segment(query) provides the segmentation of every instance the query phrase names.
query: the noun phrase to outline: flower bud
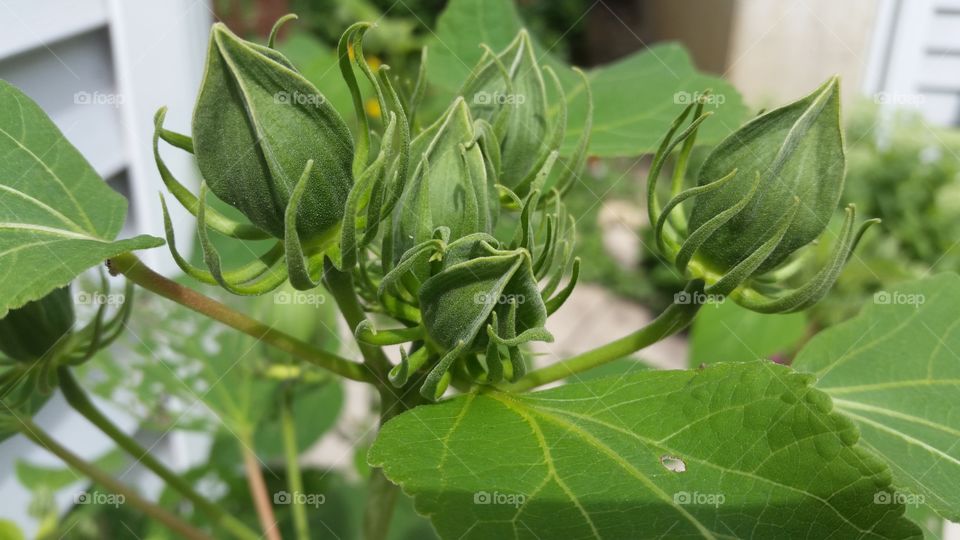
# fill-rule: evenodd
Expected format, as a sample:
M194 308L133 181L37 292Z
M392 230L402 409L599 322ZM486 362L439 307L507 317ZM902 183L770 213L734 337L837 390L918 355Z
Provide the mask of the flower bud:
M743 209L716 229L697 252L697 256L704 264L721 272L728 271L746 259L777 230L777 225L799 202L799 207L776 246L755 271L761 273L779 265L793 252L818 238L825 229L836 209L843 187L845 160L839 121L839 82L833 78L807 97L758 117L732 134L713 150L700 170L698 184L703 186L736 170L734 177L708 197L698 197L694 202L689 228L694 231L745 199L755 188L755 193ZM758 176L759 184L753 187Z
M548 122L548 107L545 83L529 36L526 31L521 31L510 45L498 54L486 53L459 93L467 100L474 117L488 122L494 126L499 141L502 165L498 182L524 195L532 178L538 171L549 153L559 147L565 125L554 126L554 134Z
M438 121L419 135L412 143L413 154L421 160L414 170L411 181L406 184L393 218L390 251L395 263L411 248L432 238L436 229L442 226L449 230L449 242L474 233L491 233L499 210L494 184L488 174L487 163L481 149L470 112L463 99L458 98Z
M439 397L445 386L443 381L455 360L466 354L486 351L485 364L489 379L496 383L504 374L504 365L497 347L501 345L509 351L508 370L513 381L524 373L524 365L517 346L532 340L552 341L552 337L546 330L547 310L533 272L529 253L523 249L505 250L496 248L496 240L487 235L477 234L468 236L450 244L445 251L439 271L423 283L419 291L419 299L424 325L432 345L443 352L443 356L428 376L422 392L431 399Z
M19 308L11 310L0 322L0 352L17 361L29 362L42 358L56 350L70 333L75 321L73 305L69 285L56 290L37 300L29 302Z
M702 103L690 105L674 123L654 158L648 183L648 208L658 244L681 272L705 282L704 293L728 296L744 307L761 312L785 312L805 309L826 295L866 229L878 220L867 220L857 230L854 226L855 212L851 204L829 260L804 286L786 290L783 277L796 271L796 264L784 269L793 253L822 236L834 213L844 186L845 160L839 117L839 82L834 77L810 95L784 107L762 114L731 134L712 151L699 171L698 186L678 193L680 183L676 181L673 197L661 211L656 196L656 181L667 156L680 143L685 141L678 163L685 164L700 124L709 114L702 114ZM689 126L674 140L673 136L694 106L697 112ZM694 199L689 221L676 208L687 199ZM682 164L674 178L683 178Z
M296 71L281 54L269 48L240 39L221 24L215 24L211 33L205 74L194 112L193 125L193 145L199 169L207 185L218 197L239 210L254 224L277 238L284 238L285 211L294 189L310 159L314 163L297 214L297 232L306 247L322 243L337 231L352 182L353 144L349 130L340 116L320 92Z

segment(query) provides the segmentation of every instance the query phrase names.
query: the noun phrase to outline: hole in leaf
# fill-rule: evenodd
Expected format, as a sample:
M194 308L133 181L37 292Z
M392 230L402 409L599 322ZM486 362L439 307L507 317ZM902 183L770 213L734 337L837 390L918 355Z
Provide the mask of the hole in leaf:
M672 456L667 455L663 455L660 459L661 463L666 469L671 471L680 473L686 471L686 465L684 461L680 458Z

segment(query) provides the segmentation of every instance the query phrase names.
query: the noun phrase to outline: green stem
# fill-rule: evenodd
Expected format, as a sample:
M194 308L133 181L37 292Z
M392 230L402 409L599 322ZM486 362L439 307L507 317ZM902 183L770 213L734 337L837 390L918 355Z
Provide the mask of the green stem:
M328 289L334 297L339 309L352 332L363 322L367 320L365 312L360 304L355 291L351 273L338 271L328 258L324 263L324 279ZM380 347L357 341L365 364L375 375L378 386L389 386L387 375L392 366Z
M296 495L303 492L303 482L299 462L299 456L293 410L293 388L288 384L283 389L281 408L281 426L288 485L288 489L292 495L292 511L297 540L310 540L308 521L305 506L300 503L304 500Z
M181 537L193 540L212 540L207 534L193 527L165 509L150 502L143 498L132 489L113 478L110 474L84 460L61 445L29 419L13 415L15 419L19 424L19 430L30 440L55 455L72 468L93 480L95 483L116 494L125 497L124 502L132 505L148 517L157 521Z
M701 305L695 302L685 304L673 303L653 321L646 326L624 337L597 348L534 371L530 372L515 383L505 386L506 391L526 391L551 382L557 381L602 365L614 360L626 357L635 352L660 341L682 330L692 322ZM691 282L685 290L693 300L702 293L702 282Z
M216 529L223 528L238 538L245 540L259 540L259 535L234 518L218 506L196 492L190 484L180 476L169 469L133 439L122 431L104 415L92 402L73 376L70 369L65 366L58 369L58 377L61 390L68 403L78 412L114 441L121 448L153 472L195 505L199 511L206 515Z
M371 471L363 521L363 537L367 540L383 540L387 537L396 501L399 495L399 487L386 478L381 468L376 468ZM365 362L378 379L377 385L380 396L380 418L381 425L391 418L416 405L420 394L407 387L395 389L386 377L392 366L380 347L357 341ZM328 260L325 261L324 278L328 289L334 297L340 310L351 329L354 330L367 319L356 295L351 274L339 271ZM407 395L413 396L409 402L402 399Z
M176 283L158 274L143 264L137 257L129 252L108 260L111 273L121 273L133 282L144 288L229 326L301 359L329 370L346 378L363 382L374 383L375 379L365 366L312 346L307 343L244 315L217 301Z

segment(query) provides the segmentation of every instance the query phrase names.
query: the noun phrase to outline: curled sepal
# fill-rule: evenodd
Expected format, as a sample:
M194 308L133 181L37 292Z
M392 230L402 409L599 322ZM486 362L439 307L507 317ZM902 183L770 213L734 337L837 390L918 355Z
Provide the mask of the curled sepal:
M789 313L806 309L822 299L837 280L842 269L865 232L871 226L879 222L878 218L867 220L854 231L855 207L851 205L846 208L845 216L840 235L826 264L804 285L773 296L750 289L738 290L731 294L734 301L746 308L763 313Z
M272 248L258 258L240 268L231 271L221 272L221 279L227 282L236 284L245 283L261 277L273 268L283 257L283 245L277 241ZM219 285L217 278L209 271L198 267L192 264L182 256L177 248L175 234L173 226L164 197L160 193L160 199L167 245L175 262L184 273L197 280L210 285ZM204 203L203 208L204 219L210 209ZM281 267L276 269L277 272L282 272L285 279L285 270Z
M196 216L199 209L199 200L193 193L175 178L160 154L159 147L160 138L177 147L187 151L193 154L193 142L189 137L166 130L163 126L167 108L162 106L156 113L154 117L155 127L153 139L153 150L155 161L162 180L169 191L192 215ZM206 216L207 225L216 231L227 236L238 239L257 240L271 238L268 233L251 224L238 222L227 217L213 209L208 209Z
M296 223L301 203L312 178L313 160L308 160L290 199L286 212L286 221L284 247L286 253L287 269L291 285L298 290L309 290L318 286L322 278L323 269L322 258L334 241L333 235L329 235L322 241L305 248L301 240ZM311 269L311 260L319 261Z
M411 375L421 369L429 361L429 352L425 347L421 347L412 354L408 355L405 349L401 348L401 362L390 370L388 374L388 379L394 386L401 387L407 383Z
M274 267L275 250L266 254L263 258L255 260L237 270L227 271L222 270L221 259L217 250L210 238L205 219L206 209L206 184L202 182L200 190L197 230L204 261L214 282L233 294L250 296L263 294L277 288L286 280L287 274L283 269ZM200 269L192 268L191 276L202 281L207 280ZM165 215L166 234L172 240L172 229L169 225L169 217ZM182 260L177 260L178 264L186 270ZM171 243L171 252L175 251Z
M377 330L368 319L364 319L357 327L353 333L358 341L371 345L380 346L396 345L422 339L424 336L424 328L420 326L405 328L383 330L385 329Z

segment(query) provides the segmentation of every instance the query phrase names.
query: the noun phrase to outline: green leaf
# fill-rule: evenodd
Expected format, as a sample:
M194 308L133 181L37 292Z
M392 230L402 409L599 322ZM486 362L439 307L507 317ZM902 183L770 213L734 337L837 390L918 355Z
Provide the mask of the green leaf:
M128 251L162 245L162 240L147 235L114 242L126 218L127 201L107 185L34 101L9 83L0 80L0 162L0 253L0 319L11 309L42 297L54 289L64 286L85 270L109 258Z
M956 314L960 300L960 278L955 274L943 274L924 280L905 283L878 293L859 316L820 333L800 352L794 364L797 369L814 373L819 379L815 386L831 396L837 409L854 420L862 431L862 445L887 459L893 471L896 487L922 496L927 504L949 520L960 521L960 409L960 317Z
M806 314L800 313L770 315L757 313L741 307L733 302L720 302L707 305L699 311L692 327L690 338L689 367L722 362L735 362L759 359L770 359L773 355L791 352L802 340L806 332Z
M716 114L699 132L699 142L707 144L718 142L740 124L746 113L739 93L724 80L696 71L687 52L678 44L669 43L655 46L610 64L586 71L594 96L595 108L590 153L599 156L629 156L652 152L678 112L696 93L711 89L715 99L710 107ZM444 98L453 96L484 53L476 44L482 42L498 52L509 45L523 25L512 0L452 0L438 20L435 42L430 45L428 78ZM562 62L548 55L547 49L534 42L535 50L542 63L554 67L562 82L569 106L568 124L563 149L566 155L572 152L582 131L586 108L583 81ZM556 114L559 108L554 99L551 113Z
M22 540L25 538L19 527L14 522L4 519L0 521L0 538L7 540Z
M875 493L889 488L890 472L881 461L856 445L858 433L852 422L832 411L828 397L809 386L813 378L768 362L717 364L704 370L639 372L625 377L565 385L556 389L523 395L494 392L466 395L435 405L418 407L388 422L371 449L368 460L415 497L417 511L430 517L442 538L649 538L653 537L760 538L920 538L920 530L902 516L903 505L873 505Z

